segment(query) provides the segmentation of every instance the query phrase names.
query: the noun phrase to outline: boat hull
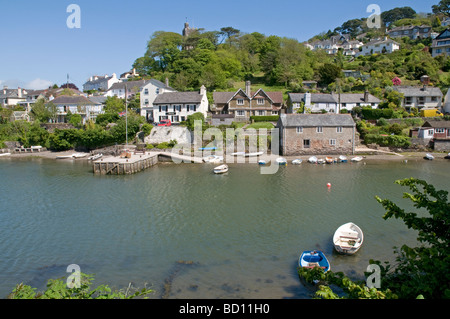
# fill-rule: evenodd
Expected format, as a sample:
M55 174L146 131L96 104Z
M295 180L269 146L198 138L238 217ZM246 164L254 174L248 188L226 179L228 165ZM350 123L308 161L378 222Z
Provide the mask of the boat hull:
M228 166L226 165L221 165L221 166L214 168L214 173L217 174L223 174L228 172Z
M348 255L352 255L359 251L362 245L364 240L364 236L362 231L356 224L352 223L346 223L348 224L341 225L336 231L333 237L333 244L336 251L341 254Z
M318 267L324 270L324 272L328 272L331 268L330 264L324 253L321 251L304 251L299 258L298 265L299 267L312 269L313 268Z

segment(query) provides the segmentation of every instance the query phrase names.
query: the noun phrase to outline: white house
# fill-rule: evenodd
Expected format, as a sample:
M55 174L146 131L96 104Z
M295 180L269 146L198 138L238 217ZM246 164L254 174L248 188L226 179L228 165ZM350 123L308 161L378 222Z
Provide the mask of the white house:
M83 85L83 91L85 92L90 90L94 90L101 91L105 92L109 90L113 84L120 82L115 73L114 72L111 76L107 75L101 76L97 76L97 75L90 77L88 81Z
M178 123L186 120L188 116L198 112L202 113L206 118L209 106L206 91L206 89L203 85L199 91L191 92L166 92L158 95L153 103L153 117L154 121L159 122L165 119L169 119L173 123Z
M433 39L431 48L432 50L432 57L435 57L441 55L450 55L450 29L447 29L442 32L434 39Z
M362 107L369 106L373 109L377 109L382 100L377 98L368 92L367 91L364 93L333 93L333 95L338 102L339 112L344 109L351 112L354 107Z
M105 96L110 97L116 96L119 98L124 99L125 97L125 91L127 91L127 97L128 99L136 95L136 94L141 92L142 88L149 80L140 80L138 81L133 81L121 82L113 84L110 89L106 92Z
M151 79L144 83L141 88L140 99L141 108L140 111L140 115L145 117L149 121L154 121L153 112L154 112L153 107L153 103L158 95L165 93L172 92L176 92L176 90L170 87L166 79L166 83L161 83L163 82L153 79Z
M400 44L386 37L384 39L380 40L374 40L367 43L360 47L358 52L356 52L356 56L364 55L365 56L374 54L391 53L395 51L400 49Z
M51 101L57 108L57 116L56 123L67 123L67 116L69 112L72 114L81 114L83 125L89 120L95 121L97 116L104 113L103 104L98 102L93 101L83 96L64 96L64 95L56 98Z
M402 102L402 106L409 111L413 106L419 110L423 108L436 108L440 110L442 105L443 93L439 88L435 87L429 87L425 85L423 87L403 86L394 86L394 90L398 91L404 95L404 98Z
M330 94L298 93L288 93L288 109L287 113L297 113L298 110L303 104L306 109L308 109L312 112L320 112L324 110L330 113L336 113L338 109L338 102L334 96Z

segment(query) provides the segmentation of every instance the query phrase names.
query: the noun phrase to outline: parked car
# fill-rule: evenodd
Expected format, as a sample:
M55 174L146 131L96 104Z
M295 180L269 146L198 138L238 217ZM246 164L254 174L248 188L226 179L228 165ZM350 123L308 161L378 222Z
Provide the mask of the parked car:
M172 126L172 124L170 120L168 119L164 120L162 120L156 125L159 126Z

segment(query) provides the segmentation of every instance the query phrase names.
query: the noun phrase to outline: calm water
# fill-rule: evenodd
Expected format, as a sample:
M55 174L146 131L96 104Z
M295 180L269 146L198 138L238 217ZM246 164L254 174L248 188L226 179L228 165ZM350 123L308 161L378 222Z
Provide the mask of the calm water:
M0 220L1 230L0 253L0 297L5 297L17 283L23 282L42 289L49 278L67 277L66 269L69 264L78 264L84 273L95 274L96 284L107 284L115 288L126 288L131 281L135 287L152 287L155 291L153 298L291 298L309 298L310 291L300 283L296 270L297 258L304 249L321 249L327 254L333 271L343 271L352 278L361 279L370 259L394 260L393 246L416 243L416 234L398 220L382 220L384 210L373 197L391 198L405 207L411 207L408 201L402 199L402 192L409 190L394 184L394 180L409 177L425 179L440 189L449 189L449 163L444 161L429 162L422 160L393 163L382 162L330 165L312 165L307 163L282 167L275 175L261 175L257 164L231 164L228 175L218 176L211 173L214 165L162 164L133 176L94 176L89 164L36 159L16 160L0 159ZM365 243L357 255L341 256L334 253L331 239L336 228L349 221L356 222L365 232Z

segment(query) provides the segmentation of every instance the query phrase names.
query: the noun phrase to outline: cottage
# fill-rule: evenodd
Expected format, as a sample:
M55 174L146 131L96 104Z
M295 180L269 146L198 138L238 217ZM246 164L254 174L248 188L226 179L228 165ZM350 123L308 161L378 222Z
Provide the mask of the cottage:
M439 151L450 151L450 121L443 121L445 120L437 121L430 121L425 122L422 127L418 128L410 133L414 137L418 136L416 137L420 140L422 140L422 144L427 144L434 148L434 150Z
M14 89L10 89L9 90L7 86L4 86L2 90L0 90L0 106L14 106L18 104L20 102L22 102L26 101L26 97L27 91L19 87L20 88Z
M51 101L56 107L57 111L56 123L67 123L67 117L68 113L81 115L82 119L82 123L85 124L89 120L95 121L98 115L104 113L103 104L99 102L93 101L83 96L65 96L63 95L56 98Z
M402 106L409 112L413 107L419 110L423 108L436 108L440 111L442 104L443 94L441 90L437 87L429 87L425 85L421 87L405 86L395 86L393 89L403 94L404 97L402 102Z
M365 56L374 54L391 53L400 49L400 44L386 37L384 39L380 40L381 39L371 41L367 43L360 47L358 53L357 51L356 56L364 55Z
M365 107L369 106L373 109L377 108L382 101L371 94L367 91L364 93L341 93L339 94L333 93L333 95L338 102L339 113L343 110L351 111L355 107Z
M213 92L213 103L210 108L213 117L218 114L233 114L235 122L244 122L249 121L251 116L274 116L279 115L283 106L283 96L282 92L267 92L261 88L255 92L251 92L251 83L247 80L245 91L241 89L234 92Z
M338 109L338 101L332 94L310 93L288 93L287 109L287 113L297 113L302 106L304 106L305 110L308 110L312 112L320 112L324 111L332 113L336 113Z
M413 40L420 39L430 38L431 36L432 31L432 27L427 25L423 25L419 26L410 25L408 26L402 26L396 27L388 31L388 35L392 38L398 38L407 37Z
M356 126L351 115L345 114L282 114L277 124L279 130L280 142L280 151L284 156L299 155L324 154L353 154L355 147L355 138Z
M186 120L188 116L199 112L203 114L206 118L208 110L208 99L206 93L206 89L203 85L199 91L193 92L166 92L158 95L153 103L153 119L158 122L162 120L169 119L173 123L178 123Z

